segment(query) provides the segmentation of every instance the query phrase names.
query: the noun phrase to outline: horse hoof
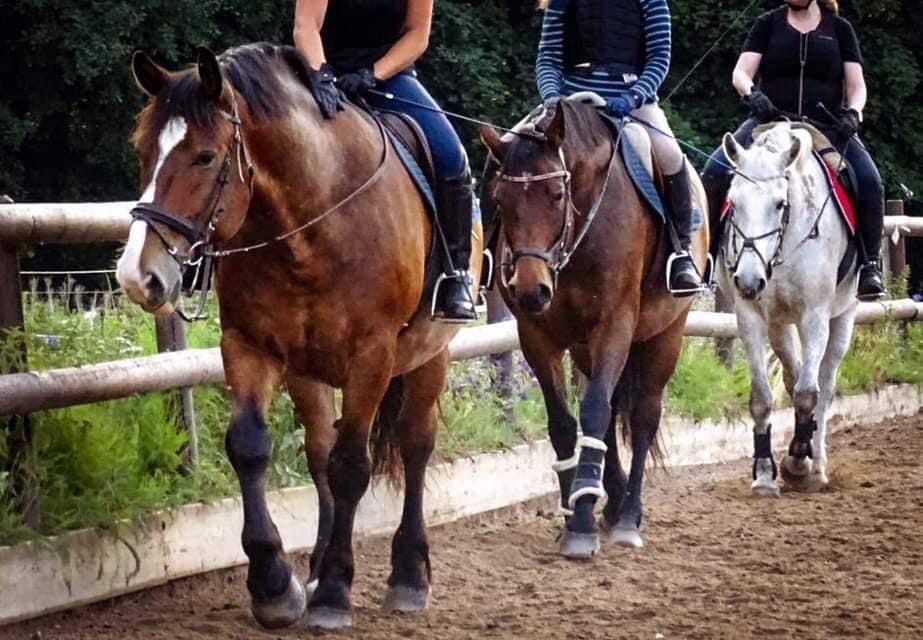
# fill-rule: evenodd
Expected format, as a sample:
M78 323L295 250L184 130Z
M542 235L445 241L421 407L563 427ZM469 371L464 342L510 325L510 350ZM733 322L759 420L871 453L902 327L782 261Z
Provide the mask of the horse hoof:
M806 458L797 458L790 456L785 456L782 461L780 467L781 474L786 481L796 483L801 482L811 473L811 462Z
M315 578L306 582L304 586L305 593L308 600L312 597L317 588L319 584L319 580Z
M251 610L257 622L263 627L269 629L274 629L292 625L301 619L304 613L307 600L305 592L298 580L293 574L291 578L288 590L280 596L264 602L252 602Z
M758 477L751 485L752 494L758 497L769 497L771 498L780 496L780 488L777 482L769 478Z
M639 528L623 527L616 526L609 529L606 535L606 539L607 543L624 547L633 548L643 548L643 540L638 529Z
M332 608L330 607L309 607L306 621L308 626L329 630L346 628L352 626L352 614L350 610Z
M591 559L600 549L599 536L596 532L587 534L572 532L565 527L562 531L559 550L561 555L569 559Z
M382 608L386 613L399 612L416 612L424 610L428 607L431 593L431 588L421 589L417 589L410 587L397 585L389 587L383 603Z

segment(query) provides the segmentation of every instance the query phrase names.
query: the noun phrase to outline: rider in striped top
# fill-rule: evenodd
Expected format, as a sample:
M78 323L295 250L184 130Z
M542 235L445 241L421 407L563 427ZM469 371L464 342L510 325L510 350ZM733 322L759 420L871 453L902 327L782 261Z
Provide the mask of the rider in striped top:
M670 291L677 295L687 295L705 289L689 251L694 220L685 158L657 101L657 92L668 72L671 54L671 17L667 0L550 0L545 13L536 66L538 88L543 101L583 91L593 91L606 100L608 114L621 119L630 114L651 124L666 135L650 130L654 156L663 172L668 208L679 237L681 250L670 257L668 279Z

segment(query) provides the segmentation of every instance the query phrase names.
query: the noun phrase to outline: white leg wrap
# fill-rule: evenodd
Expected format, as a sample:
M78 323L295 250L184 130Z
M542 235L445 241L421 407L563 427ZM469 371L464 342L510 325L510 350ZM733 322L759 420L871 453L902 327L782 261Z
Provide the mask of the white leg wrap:
M579 447L572 457L568 459L556 461L551 465L554 472L559 472L571 469L577 466L579 457Z
M604 459L600 464L600 481L598 486L584 486L571 493L568 499L569 508L573 510L577 502L582 496L591 495L604 499L607 495L602 485L602 473L605 463ZM581 436L578 441L579 448L577 454L578 458L580 451L584 448L605 452L609 449L606 444L601 440L588 436Z
M604 441L588 436L581 436L577 443L580 448L588 448L598 450L605 452L608 448Z
M585 487L574 492L570 495L568 500L570 508L573 509L580 498L587 495L593 495L601 498L605 498L607 494L602 487Z

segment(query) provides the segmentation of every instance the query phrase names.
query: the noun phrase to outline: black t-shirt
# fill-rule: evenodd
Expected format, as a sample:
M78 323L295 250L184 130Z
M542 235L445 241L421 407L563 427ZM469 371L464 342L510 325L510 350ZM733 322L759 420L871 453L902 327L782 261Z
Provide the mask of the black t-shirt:
M361 68L370 66L384 55L400 38L403 32L407 8L407 0L329 0L321 33L321 37L327 59L334 67L337 73L351 72Z
M824 9L821 21L816 30L803 35L788 23L786 6L761 15L755 20L742 50L762 54L759 72L759 87L779 109L824 122L830 119L816 104L820 101L835 114L844 103L843 66L846 62L862 63L861 51L854 29L848 21ZM804 84L801 88L802 60Z

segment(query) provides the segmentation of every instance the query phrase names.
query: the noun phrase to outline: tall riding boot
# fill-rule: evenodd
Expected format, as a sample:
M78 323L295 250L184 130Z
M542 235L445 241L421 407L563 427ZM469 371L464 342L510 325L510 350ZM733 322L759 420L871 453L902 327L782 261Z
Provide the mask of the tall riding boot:
M881 245L883 230L883 212L878 211L866 212L859 216L858 229L861 243L860 250L861 263L859 268L857 297L863 301L875 301L884 296L886 292L881 271Z
M468 270L471 250L473 198L471 176L467 166L462 174L452 177L439 179L436 186L437 214L445 241L442 247L444 271L434 293L433 317L448 322L466 322L478 318L470 290L472 280Z
M694 294L706 289L690 252L693 217L694 213L692 207L688 176L684 162L683 168L676 174L664 177L666 195L669 201L669 208L680 246L668 259L667 270L667 282L669 291L676 297L682 297Z

